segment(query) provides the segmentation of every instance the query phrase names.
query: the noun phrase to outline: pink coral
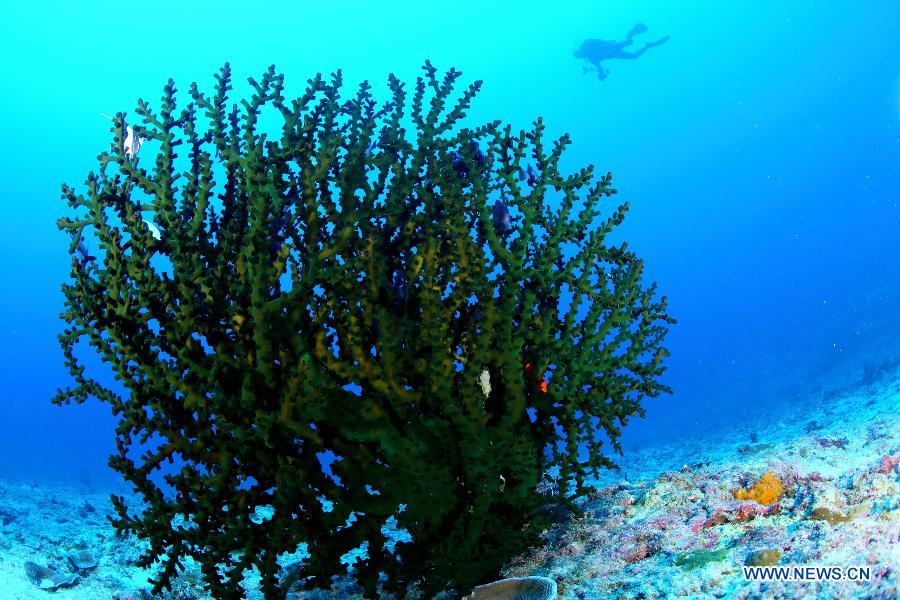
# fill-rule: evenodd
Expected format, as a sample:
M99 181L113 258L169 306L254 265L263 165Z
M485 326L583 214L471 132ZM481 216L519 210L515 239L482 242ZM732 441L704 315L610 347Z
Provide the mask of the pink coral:
M748 501L734 504L726 508L717 508L714 514L703 523L702 527L706 528L729 523L739 523L749 521L759 516L764 516L778 513L780 508L778 504L774 504L771 506L764 506L754 501Z
M665 530L672 524L670 519L664 516L658 516L651 519L648 524L655 530Z
M623 557L624 561L629 564L645 559L650 555L649 546L645 543L641 543Z
M886 475L891 473L898 464L900 464L900 455L884 455L881 460L880 465L878 469L879 472Z
M690 530L695 534L699 534L705 524L705 520L699 519L690 524Z

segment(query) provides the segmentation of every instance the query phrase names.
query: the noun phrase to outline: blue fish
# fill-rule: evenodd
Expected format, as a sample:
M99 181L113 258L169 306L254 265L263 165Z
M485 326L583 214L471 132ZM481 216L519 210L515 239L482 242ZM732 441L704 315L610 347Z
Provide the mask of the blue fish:
M86 245L82 240L78 239L78 236L74 233L70 232L69 234L71 238L76 244L75 250L78 256L77 257L80 263L83 265L90 261L96 260L96 257L90 254Z
M484 166L486 160L486 156L477 141L471 140L469 142L469 147L476 161L479 166Z
M530 163L524 168L520 166L518 168L518 177L520 181L525 181L532 187L536 186L539 180L539 176L537 172Z
M458 175L463 178L469 178L471 174L469 169L465 162L463 154L459 151L454 151L451 157L451 165ZM468 140L467 145L475 162L480 168L485 165L487 158L485 154L481 149L479 144L474 140Z
M464 179L469 178L470 172L464 161L462 154L458 151L454 151L451 157L451 165L457 175Z
M95 256L89 254L89 252L86 246L83 242L79 242L76 248L77 251L80 256L80 262L83 264L95 260Z
M285 204L282 209L281 215L277 217L271 222L270 227L271 233L276 234L282 231L291 219L291 207L289 204Z
M493 206L493 225L497 233L502 236L508 235L512 230L512 220L508 208L502 201L498 199Z
M405 275L401 270L397 270L392 274L391 283L391 289L400 306L405 306L409 296L408 281Z

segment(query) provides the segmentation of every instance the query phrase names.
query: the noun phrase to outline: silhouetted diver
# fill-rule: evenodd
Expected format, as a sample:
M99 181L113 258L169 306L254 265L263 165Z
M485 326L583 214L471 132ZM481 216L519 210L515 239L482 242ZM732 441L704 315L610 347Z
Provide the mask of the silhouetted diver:
M665 43L670 37L666 36L656 41L645 43L643 47L633 52L628 52L623 49L633 43L633 37L647 31L647 27L642 23L637 23L628 33L624 41L616 41L597 39L586 39L577 50L573 53L575 57L587 60L594 67L584 67L584 72L596 69L599 79L603 80L607 78L609 71L601 65L602 60L615 59L636 59L649 49Z

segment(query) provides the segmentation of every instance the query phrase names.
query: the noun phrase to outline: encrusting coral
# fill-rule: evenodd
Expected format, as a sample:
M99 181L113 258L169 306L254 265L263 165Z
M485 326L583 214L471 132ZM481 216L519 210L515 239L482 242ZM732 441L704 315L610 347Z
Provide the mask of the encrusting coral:
M557 596L557 586L554 580L538 576L520 578L510 578L477 587L473 591L471 595L464 597L464 600L555 600Z
M776 503L784 493L784 489L781 480L772 472L770 471L763 474L760 478L751 488L746 489L741 488L735 491L735 498L738 500L751 500L765 506L770 506Z
M71 236L72 276L64 286L66 328L59 338L75 384L58 392L55 403L99 398L118 416L116 453L109 462L143 496L145 506L129 507L117 496L114 527L148 542L140 566L160 565L154 591L167 588L188 557L199 563L207 587L216 598L241 598L244 572L255 567L267 598L282 597L288 580L301 588L327 588L349 550L365 550L350 572L369 597L415 583L430 593L452 586L464 591L495 577L506 560L540 538L548 502L567 503L586 492L586 475L614 464L601 448L605 436L617 452L620 427L641 411L641 398L662 393L662 341L672 320L653 286L642 286L642 261L624 245L612 245L605 238L623 219L628 205L614 206L601 218L600 201L613 193L609 174L595 180L592 167L564 175L559 168L568 137L546 143L542 121L520 134L495 121L469 129L460 125L480 82L454 96L457 70L442 76L427 62L411 93L391 76L389 101L378 105L366 83L351 98L340 98L341 76L312 78L300 98L285 100L282 76L270 68L239 105L229 105L230 69L222 68L212 97L191 86L189 103L179 110L174 82L167 83L159 111L139 101L140 125L115 115L113 150L100 155L100 172L89 174L84 194L64 185L62 193L75 213L57 222ZM112 369L118 382L112 386L89 374L78 349L89 345ZM282 580L279 559L306 543L310 555ZM564 486L549 496L536 491L547 469L557 469ZM392 519L411 539L390 541L384 528ZM125 141L142 139L141 154Z
M34 586L42 590L49 592L72 586L77 582L78 578L75 574L64 575L50 568L29 561L24 563L25 576Z
M778 563L782 556L781 550L775 549L763 549L752 553L746 560L746 564L750 566L772 566Z

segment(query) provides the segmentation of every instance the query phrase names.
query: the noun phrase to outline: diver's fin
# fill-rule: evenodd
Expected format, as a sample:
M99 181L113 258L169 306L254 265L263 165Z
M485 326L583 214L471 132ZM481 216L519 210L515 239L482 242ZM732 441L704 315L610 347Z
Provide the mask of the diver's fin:
M626 37L631 38L645 32L649 29L642 23L637 23L628 33Z

